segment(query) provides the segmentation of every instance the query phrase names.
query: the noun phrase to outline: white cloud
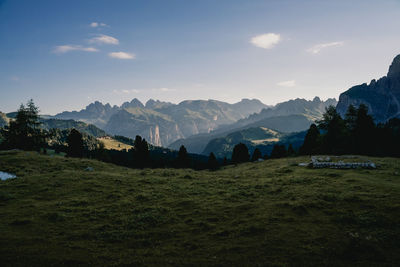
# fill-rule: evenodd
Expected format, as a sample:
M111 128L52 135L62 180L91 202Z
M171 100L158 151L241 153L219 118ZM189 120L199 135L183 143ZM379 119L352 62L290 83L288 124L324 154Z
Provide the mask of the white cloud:
M107 24L99 22L92 22L91 24L90 22L90 27L95 28L99 27L103 27L108 26Z
M296 86L296 84L295 80L288 80L290 81L286 81L278 82L277 85L281 87L292 87Z
M141 91L137 89L131 89L129 90L122 90L122 93L127 94L138 93Z
M119 40L111 36L106 35L102 34L89 40L89 43L107 44L112 44L117 45L119 44Z
M266 49L271 49L281 41L281 38L279 34L271 33L266 33L268 34L263 34L255 36L251 38L250 43L251 43L257 47L263 48Z
M18 76L14 75L15 76L11 76L10 79L13 81L19 81L20 79Z
M99 50L93 47L84 47L80 45L60 45L62 46L57 46L53 49L53 53L57 53L59 54L66 53L72 51L77 51L94 52L98 52Z
M177 90L175 89L167 88L163 87L165 88L159 88L158 90L162 92L172 92Z
M141 90L135 89L125 89L121 90L113 90L113 93L119 95L137 94L141 92Z
M123 59L135 59L136 57L136 55L131 53L121 52L112 52L107 55L110 55L108 56L112 58Z
M344 45L344 42L342 41L338 41L336 42L324 43L315 45L306 51L313 54L317 54L321 52L322 49L330 47L339 47Z

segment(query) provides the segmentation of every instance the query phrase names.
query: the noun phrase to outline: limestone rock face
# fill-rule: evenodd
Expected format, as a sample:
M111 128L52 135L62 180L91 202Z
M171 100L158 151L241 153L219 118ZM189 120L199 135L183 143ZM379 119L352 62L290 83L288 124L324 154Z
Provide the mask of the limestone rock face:
M365 104L368 108L370 113L374 118L376 122L384 122L395 117L400 117L400 54L394 58L394 59L389 68L388 74L376 81L375 79L368 84L364 83L353 87L340 95L338 103L336 107L337 111L344 117L349 105L358 106L361 104Z

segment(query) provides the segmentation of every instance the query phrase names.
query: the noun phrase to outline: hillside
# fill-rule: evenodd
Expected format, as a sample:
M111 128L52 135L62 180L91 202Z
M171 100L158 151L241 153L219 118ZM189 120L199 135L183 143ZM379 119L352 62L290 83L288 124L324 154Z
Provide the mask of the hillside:
M369 158L381 166L376 170L315 170L296 166L300 162L304 162L308 158L293 158L245 164L226 168L216 172L168 169L140 170L129 169L95 161L43 156L30 152L14 152L0 152L0 171L15 173L18 178L0 182L0 232L0 258L3 265L57 266L64 265L141 265L252 266L263 265L284 266L295 265L322 266L396 266L400 260L400 216L400 165L399 159L385 158ZM84 171L87 166L94 167L94 172Z
M5 113L0 112L0 127L2 127L6 125L8 125L9 121L9 119Z
M115 150L128 150L132 148L133 148L133 146L120 142L112 138L107 136L108 137L101 137L96 139L104 144L104 148L108 150L114 149Z
M79 121L70 120L50 119L41 119L42 127L48 130L53 129L58 129L63 130L75 128L76 129L82 133L87 133L85 134L91 135L95 137L99 137L106 136L106 132L91 124L89 124Z
M276 106L263 109L259 113L255 113L244 119L238 120L237 122L227 125L221 125L216 130L212 131L208 134L200 134L191 136L187 138L178 140L169 145L170 148L177 149L183 144L191 153L202 153L210 141L217 138L221 138L227 135L247 128L262 127L269 128L284 133L298 132L307 130L312 123L317 119L321 119L326 107L337 104L335 99L327 99L326 101L322 101L317 96L313 100L297 99L291 100L277 104Z
M392 118L400 118L400 54L394 58L392 63L389 68L387 76L382 77L378 80L373 79L369 84L365 83L360 85L355 86L342 93L339 98L339 101L336 108L339 113L344 116L350 104L357 107L361 104L364 104L368 107L369 111L374 118L376 122L385 122Z
M244 143L249 150L250 155L254 152L255 148L259 149L263 155L271 153L274 144L278 143L287 145L292 144L294 149L298 149L303 143L306 131L295 133L283 133L263 127L255 127L251 128L248 128L231 133L223 137L212 139L207 145L201 153L208 156L212 151L218 158L225 158L223 157L231 158L233 147L239 143Z

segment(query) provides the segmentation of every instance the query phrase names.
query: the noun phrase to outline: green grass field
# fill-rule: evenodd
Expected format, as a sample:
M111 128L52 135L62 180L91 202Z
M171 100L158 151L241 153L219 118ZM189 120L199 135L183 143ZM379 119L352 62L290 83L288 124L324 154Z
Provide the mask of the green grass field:
M378 170L338 170L322 169L316 170L298 167L297 163L307 161L305 157L282 159L227 167L217 172L167 169L154 169L135 170L95 161L64 158L57 156L45 156L32 152L0 152L0 170L16 174L19 178L0 181L0 261L2 266L15 265L59 265L206 266L366 266L397 266L400 261L400 159L384 158L369 158L380 166ZM94 167L93 173L84 170L87 166Z
M110 149L119 150L128 150L132 148L133 146L125 144L116 140L111 138L107 138L102 137L96 139L102 142L103 142L105 149L112 150Z

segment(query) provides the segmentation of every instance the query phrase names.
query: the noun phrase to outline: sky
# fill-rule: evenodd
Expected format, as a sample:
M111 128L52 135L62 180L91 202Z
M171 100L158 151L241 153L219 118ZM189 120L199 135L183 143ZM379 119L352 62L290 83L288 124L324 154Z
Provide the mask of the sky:
M285 0L134 0L130 1L58 0L40 1L0 0L0 111L9 112L13 111L32 97L43 114L54 114L67 110L79 110L96 100L113 105L119 105L136 97L143 102L151 98L176 103L188 99L215 99L232 103L239 101L243 98L256 98L270 105L296 98L312 99L316 96L325 99L338 96L350 87L385 75L392 60L400 51L400 0L337 0L333 1L317 0L313 1Z

